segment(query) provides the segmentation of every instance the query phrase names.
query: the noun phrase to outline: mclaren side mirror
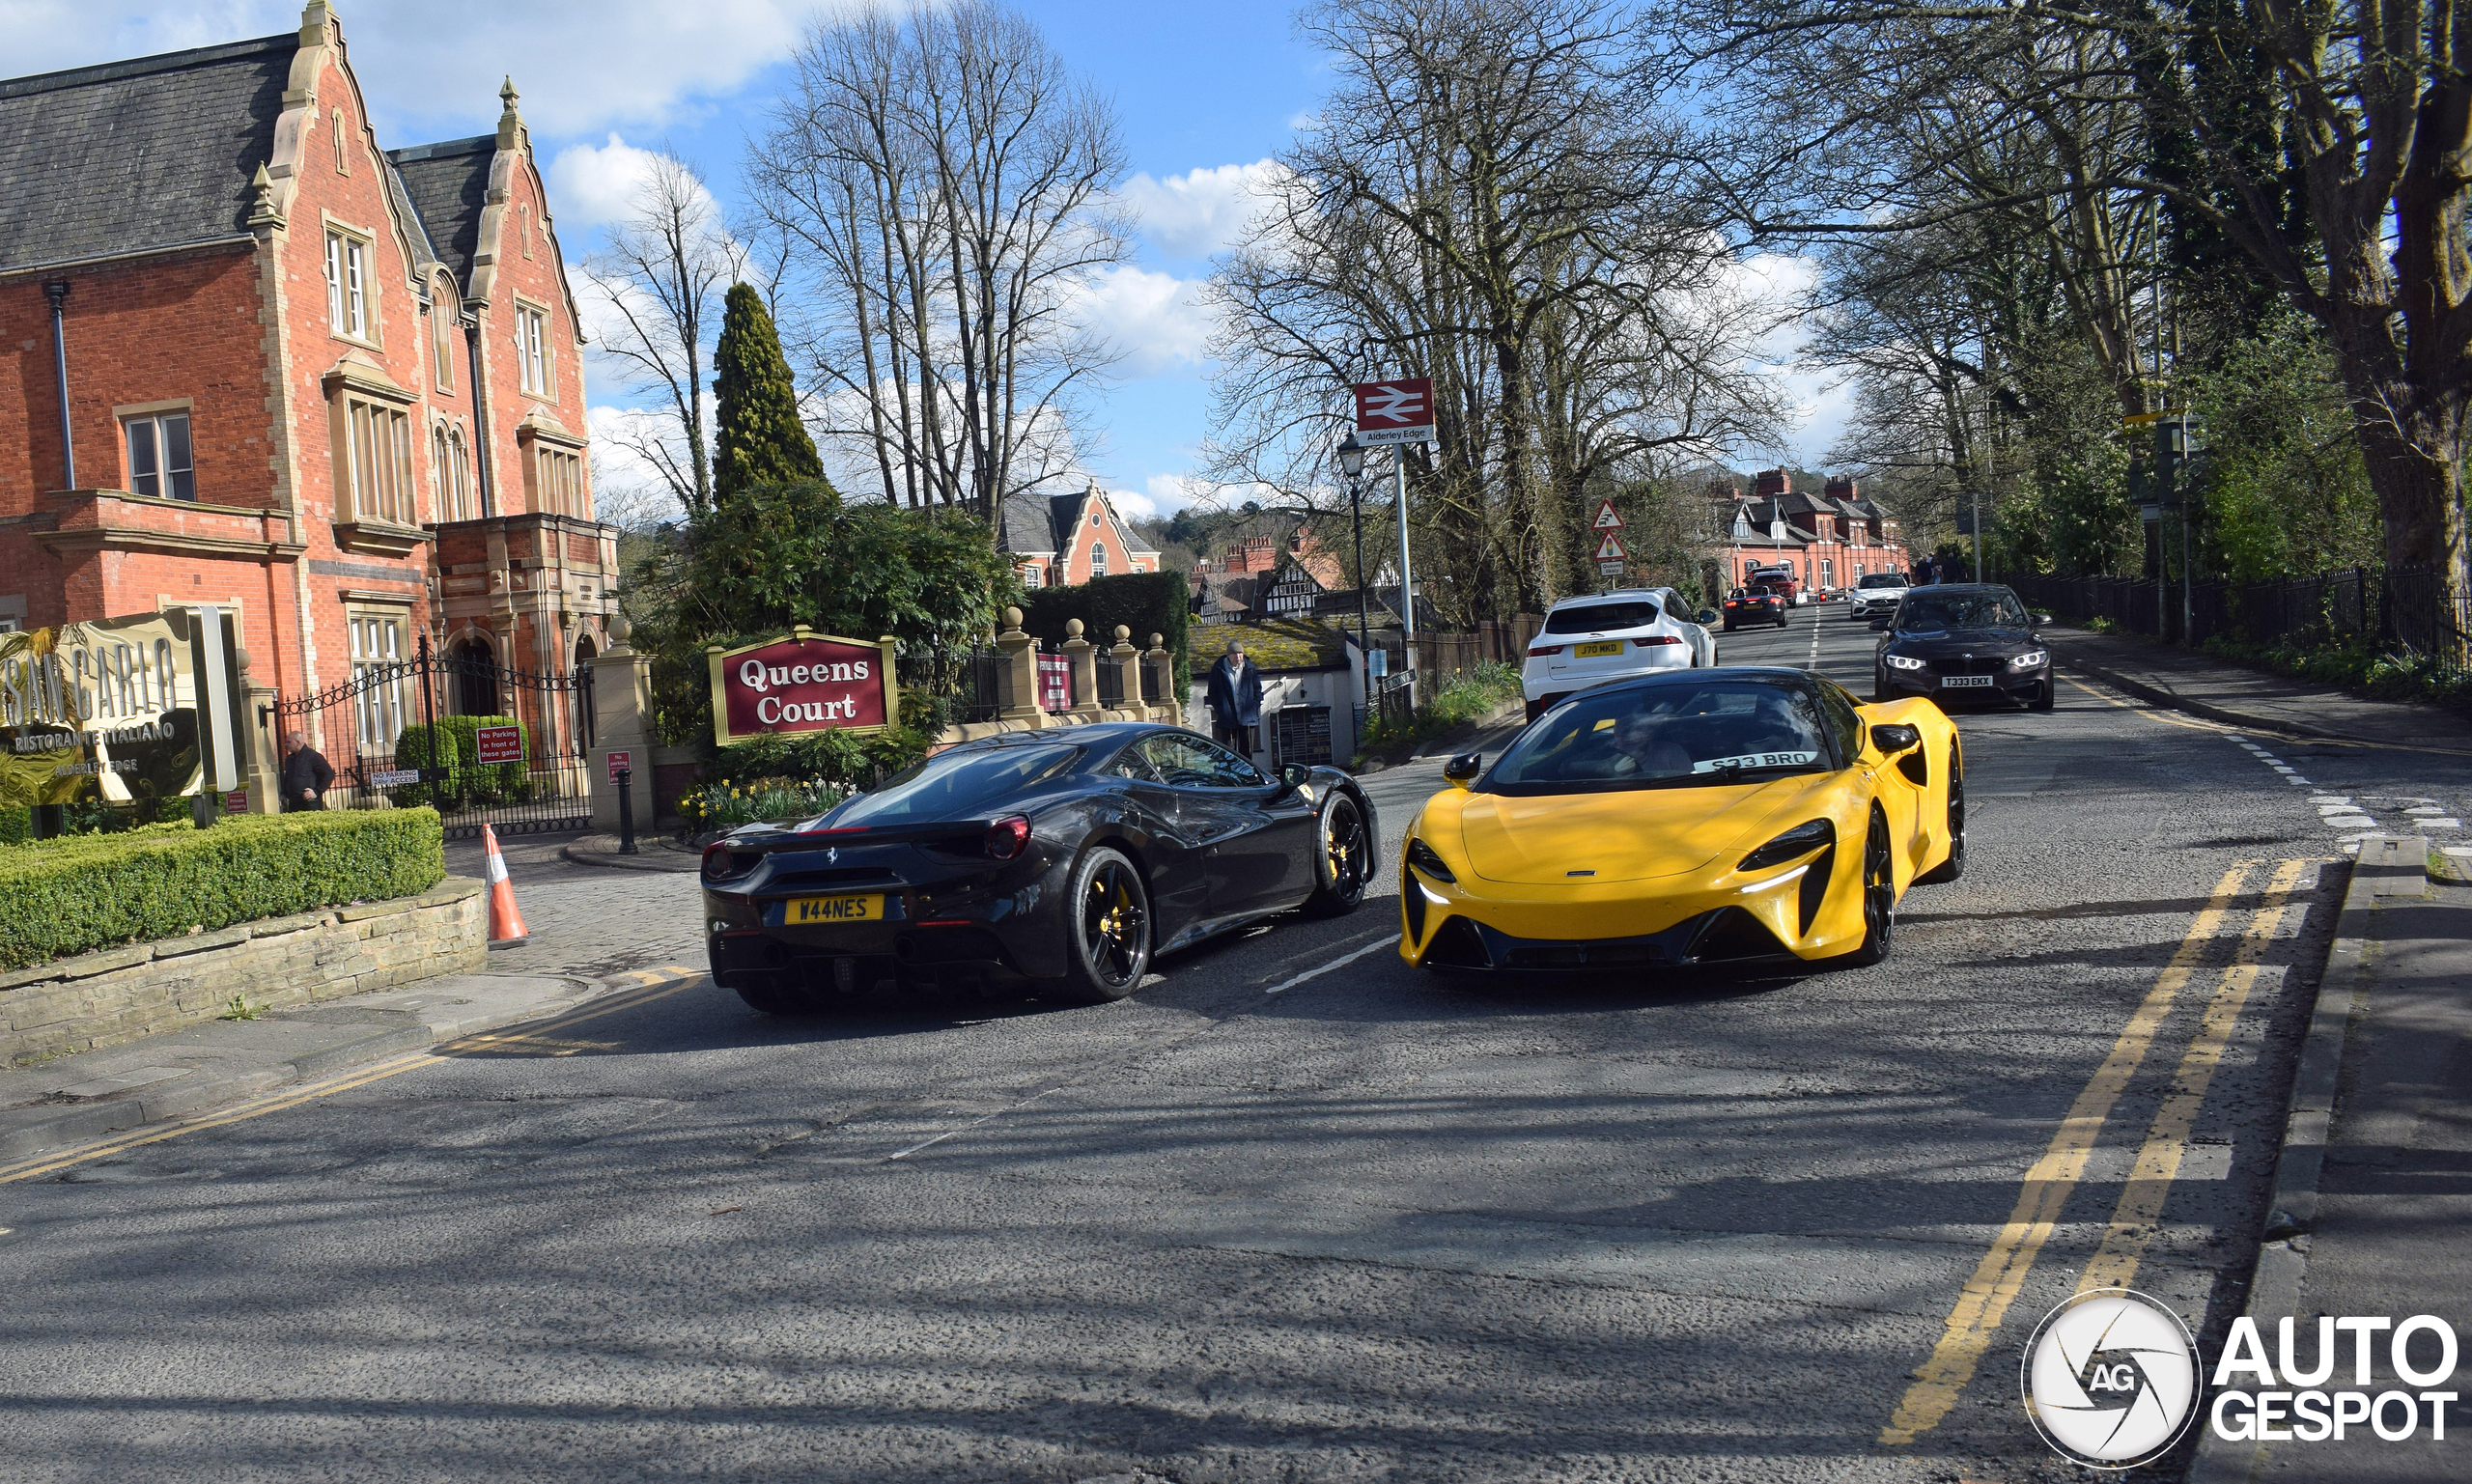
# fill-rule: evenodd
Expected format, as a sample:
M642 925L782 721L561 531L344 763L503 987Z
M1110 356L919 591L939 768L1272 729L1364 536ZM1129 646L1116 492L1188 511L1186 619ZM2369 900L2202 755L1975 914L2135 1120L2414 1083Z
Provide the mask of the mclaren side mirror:
M1914 725L1882 723L1871 725L1868 736L1872 744L1883 756L1894 757L1920 744L1922 738L1921 730Z
M1697 614L1696 622L1702 626L1720 623L1722 616L1719 611L1713 608L1702 607Z
M1482 773L1484 761L1483 753L1473 752L1456 755L1448 759L1444 766L1443 774L1446 781L1461 788L1468 788Z

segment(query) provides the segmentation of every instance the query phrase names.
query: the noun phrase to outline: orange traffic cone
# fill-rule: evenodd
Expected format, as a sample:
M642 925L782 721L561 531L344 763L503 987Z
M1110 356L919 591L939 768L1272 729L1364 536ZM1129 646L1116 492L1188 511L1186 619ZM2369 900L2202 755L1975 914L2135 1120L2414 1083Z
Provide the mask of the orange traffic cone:
M489 885L489 939L491 948L511 947L527 940L529 935L517 904L508 872L493 830L485 823L483 829L485 852L485 878Z

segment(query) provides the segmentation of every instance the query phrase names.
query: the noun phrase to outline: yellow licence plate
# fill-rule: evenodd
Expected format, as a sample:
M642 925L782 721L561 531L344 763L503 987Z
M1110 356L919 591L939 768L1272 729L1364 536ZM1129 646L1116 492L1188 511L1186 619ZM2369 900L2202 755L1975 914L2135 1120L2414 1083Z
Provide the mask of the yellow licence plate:
M884 917L884 896L871 894L792 899L785 904L785 924L790 925L880 920Z
M1574 658L1586 658L1619 655L1624 652L1626 642L1617 640L1584 643L1574 647Z

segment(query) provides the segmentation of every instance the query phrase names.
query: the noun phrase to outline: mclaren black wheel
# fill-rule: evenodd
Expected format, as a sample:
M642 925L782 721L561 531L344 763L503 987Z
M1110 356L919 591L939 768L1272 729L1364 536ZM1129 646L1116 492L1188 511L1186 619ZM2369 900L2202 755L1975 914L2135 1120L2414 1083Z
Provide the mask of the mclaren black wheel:
M1965 865L1967 845L1964 785L1960 759L1953 744L1950 756L1947 815L1950 843L1949 854L1942 864L1917 879L1918 883L1935 884L1955 882L1962 877Z
M1104 846L1086 854L1074 873L1067 904L1067 972L1061 986L1063 996L1088 1004L1122 999L1138 987L1151 961L1152 936L1145 883L1128 857Z
M1866 930L1860 946L1838 960L1846 966L1866 966L1881 963L1890 953L1894 936L1896 902L1891 848L1885 822L1875 811L1872 817L1862 864L1862 905Z
M1316 889L1304 905L1306 913L1323 918L1349 914L1360 905L1373 868L1373 842L1362 805L1345 790L1334 790L1324 802L1318 822L1315 856Z

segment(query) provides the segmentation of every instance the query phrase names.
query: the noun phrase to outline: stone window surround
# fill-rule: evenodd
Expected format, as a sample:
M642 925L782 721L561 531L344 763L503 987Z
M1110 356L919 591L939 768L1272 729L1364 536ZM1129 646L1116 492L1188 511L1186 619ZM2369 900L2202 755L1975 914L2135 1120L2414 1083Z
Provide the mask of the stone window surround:
M134 482L130 472L126 466L127 452L126 425L129 419L171 413L188 414L191 422L191 461L193 488L195 475L196 442L194 398L175 398L114 406L111 413L114 424L121 432L119 454L123 462L123 492L135 493L126 488ZM184 504L197 501L181 501ZM169 495L157 496L168 499Z
M321 210L322 286L324 282L324 240L339 236L362 248L363 335L356 336L335 327L329 299L328 338L372 349L383 349L380 275L375 269L375 245L379 235L372 229L342 220L324 210Z
M519 394L526 399L554 405L557 399L557 372L552 338L549 332L551 306L518 293L513 295ZM537 387L527 384L527 373L531 368L531 356L526 338L527 321L538 322L540 381Z

